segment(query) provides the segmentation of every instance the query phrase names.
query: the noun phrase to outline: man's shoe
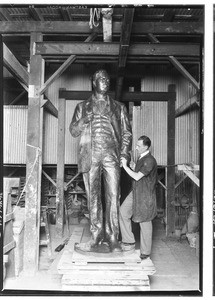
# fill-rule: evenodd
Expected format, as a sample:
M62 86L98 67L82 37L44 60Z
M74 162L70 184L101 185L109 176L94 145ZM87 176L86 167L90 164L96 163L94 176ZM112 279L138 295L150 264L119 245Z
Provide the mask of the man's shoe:
M141 260L146 260L144 259L150 258L150 255L141 254L140 256Z
M132 243L121 242L121 247L123 251L128 251L135 250L135 243L136 242Z

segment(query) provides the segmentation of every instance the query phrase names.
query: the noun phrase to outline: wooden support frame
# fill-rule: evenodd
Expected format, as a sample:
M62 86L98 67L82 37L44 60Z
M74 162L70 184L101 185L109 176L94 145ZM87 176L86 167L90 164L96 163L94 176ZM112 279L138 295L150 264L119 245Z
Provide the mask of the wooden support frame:
M175 231L175 208L172 204L175 198L175 107L176 95L175 93L175 97L168 101L168 108L167 131L167 138L168 146L167 157L166 180L166 219L167 217L166 234L167 236L171 236ZM169 85L168 90L170 92L174 92L175 90L175 85Z
M76 60L76 55L70 55L70 57L66 59L66 60L58 69L45 83L41 88L40 91L41 94L45 92L50 85L58 78L59 78L62 73ZM96 36L95 33L91 34L85 41L85 42L89 43L88 42L92 41L95 37Z
M43 107L51 114L55 117L58 118L58 111L56 107L54 105L49 99L46 99L42 101L41 106L42 107Z
M31 54L30 65L29 88L28 117L27 143L26 156L26 184L25 211L25 223L24 246L23 273L29 276L34 276L38 269L39 251L39 241L40 219L41 191L42 160L42 141L43 133L42 135L43 123L43 108L41 108L41 101L43 97L39 94L39 90L44 80L44 61L40 55L34 55L33 49L35 41L42 41L42 35L38 33L31 33Z

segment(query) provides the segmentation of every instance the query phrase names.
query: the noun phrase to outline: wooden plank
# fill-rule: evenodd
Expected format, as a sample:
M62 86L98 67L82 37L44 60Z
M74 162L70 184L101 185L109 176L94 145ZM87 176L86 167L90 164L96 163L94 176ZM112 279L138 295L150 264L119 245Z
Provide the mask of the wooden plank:
M199 106L199 94L195 94L195 95L186 101L186 102L176 109L175 114L175 116L176 118L191 110L195 108L198 108Z
M108 43L96 42L92 43L78 42L72 42L68 43L60 42L56 43L50 42L37 42L35 49L36 54L39 54L44 56L51 55L75 55L79 56L84 55L110 55L119 56L119 43ZM195 56L199 57L200 53L200 46L197 44L185 44L173 43L175 44L167 43L169 44L164 43L154 44L142 43L140 44L131 44L128 52L128 56L168 56L172 55L177 56L188 56L192 57Z
M175 198L175 105L176 97L171 100L168 101L168 110L167 131L167 135L168 141L167 139L168 147L167 157L166 180L166 214L167 218L166 231L166 235L168 236L172 235L175 231L175 208L172 204ZM168 90L169 91L175 91L175 86L173 85L169 85Z
M148 286L149 284L149 280L140 279L134 280L121 280L101 279L78 279L71 279L66 276L68 276L70 275L64 275L62 279L62 284L65 285L97 285L104 286L102 285L126 286L146 286L144 285Z
M27 71L19 62L6 45L3 42L3 61L4 65L12 75L23 83L27 86L28 86L29 80L29 76Z
M41 56L33 54L34 42L42 40L42 35L33 33L31 35L31 42L30 51L31 55L30 60L29 94L28 109L28 123L27 138L26 161L26 175L25 218L24 247L23 270L25 275L33 276L38 269L39 251L40 210L41 196L41 185L42 163L42 139L43 135L42 130L43 126L42 125L43 119L42 110L40 106L42 98L39 93L39 90L44 79L44 62Z
M89 21L69 21L65 22L59 21L23 21L25 22L17 21L0 21L0 33L4 34L7 33L25 33L36 32L49 33L53 34L56 33L83 34L90 34L92 31L89 26ZM133 22L132 34L145 34L149 33L158 34L204 34L204 22L141 22ZM113 34L117 33L120 34L122 27L122 22L114 22L112 30ZM102 33L102 26L94 28L94 32Z
M58 110L58 136L57 157L57 174L56 195L56 234L61 237L63 236L64 224L64 205L65 201L64 196L64 175L65 153L65 117L66 103L65 99L59 99Z
M14 214L15 213L11 212L10 213L5 215L4 220L4 222L8 222L8 221L13 219L14 218Z
M67 278L70 280L76 280L77 278L81 278L81 280L87 280L92 278L96 280L137 280L142 279L140 280L148 281L148 276L144 274L142 270L126 270L120 269L122 270L106 270L104 273L104 270L73 270L73 272L69 274L65 274L64 279ZM61 283L65 284L65 280Z
M62 285L62 290L67 291L87 292L129 292L141 292L150 291L150 287L149 285L143 286L115 286L111 285L103 286L91 285L93 286L87 285Z
M167 101L173 99L174 96L175 98L175 92L123 92L122 95L122 101L126 102L153 101ZM63 98L67 100L87 100L92 95L92 91L74 91L62 89L59 89L59 98ZM115 93L113 92L109 92L108 95L109 95L113 98L115 98Z

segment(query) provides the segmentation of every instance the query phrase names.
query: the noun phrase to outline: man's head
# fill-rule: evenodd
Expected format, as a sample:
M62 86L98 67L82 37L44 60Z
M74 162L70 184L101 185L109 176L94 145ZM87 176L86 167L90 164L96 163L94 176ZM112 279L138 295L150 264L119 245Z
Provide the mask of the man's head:
M110 78L106 70L101 69L101 70L96 71L93 76L93 86L95 90L99 93L104 94L109 90L110 82Z
M148 137L143 135L144 136L139 137L137 142L136 149L137 150L139 155L140 155L145 152L149 149L151 145L151 141Z

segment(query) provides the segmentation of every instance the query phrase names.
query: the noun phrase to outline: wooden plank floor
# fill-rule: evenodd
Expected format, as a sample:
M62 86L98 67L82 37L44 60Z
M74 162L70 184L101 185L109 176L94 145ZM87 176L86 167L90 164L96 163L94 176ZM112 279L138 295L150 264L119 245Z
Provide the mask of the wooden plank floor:
M141 261L139 257L138 251L134 251L133 253L117 255L84 255L75 251L74 250L74 243L82 241L83 232L83 228L77 228L75 228L71 236L68 244L65 248L57 267L59 274L62 274L62 290L77 291L92 291L103 292L120 291L118 292L127 291L150 291L149 275L153 275L155 272L155 267L150 259L146 259L145 261Z

